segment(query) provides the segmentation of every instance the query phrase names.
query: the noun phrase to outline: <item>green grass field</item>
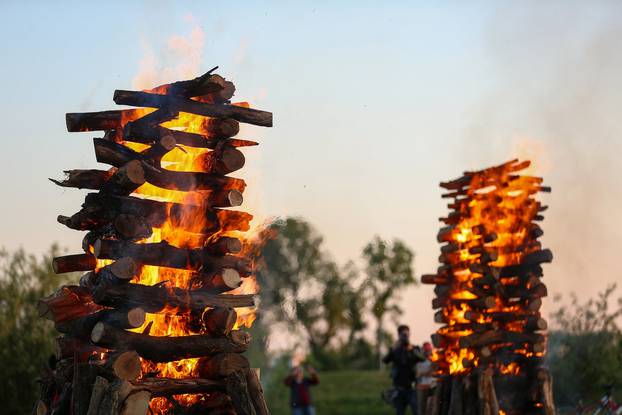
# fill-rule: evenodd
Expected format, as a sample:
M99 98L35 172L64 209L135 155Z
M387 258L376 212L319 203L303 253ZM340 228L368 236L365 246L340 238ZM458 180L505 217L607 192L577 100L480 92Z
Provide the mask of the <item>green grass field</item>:
M393 413L390 407L380 399L381 391L390 387L390 381L387 371L340 371L338 372L326 372L320 373L320 384L312 388L312 393L317 414L322 415L389 415ZM289 389L283 385L281 386L275 381L266 393L268 404L273 415L285 415L290 413L288 405Z

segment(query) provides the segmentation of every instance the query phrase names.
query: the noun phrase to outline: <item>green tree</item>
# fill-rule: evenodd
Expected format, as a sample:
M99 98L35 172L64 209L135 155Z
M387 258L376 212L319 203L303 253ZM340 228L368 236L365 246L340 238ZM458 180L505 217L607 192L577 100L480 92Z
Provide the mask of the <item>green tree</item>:
M552 314L554 329L549 335L548 348L548 364L554 379L554 391L557 402L566 405L574 405L580 400L587 402L596 402L602 394L604 385L614 383L619 387L622 383L622 335L617 323L622 313L622 301L618 300L617 306L612 304L611 298L615 291L616 285L611 285L596 297L581 304L575 294L571 295L570 304L561 306Z
M0 364L3 374L3 385L0 389L0 400L3 404L2 413L9 414L24 414L29 412L38 396L36 381L52 351L52 341L55 336L53 325L49 321L39 318L36 308L36 302L53 291L66 280L55 275L51 268L51 259L59 253L58 246L53 246L47 254L40 259L26 253L23 249L10 253L4 249L0 250Z
M394 240L391 244L377 236L371 242L366 245L363 251L363 257L366 263L366 278L364 286L368 291L371 302L371 312L376 322L375 357L380 358L382 345L390 337L384 327L384 317L390 317L395 321L403 312L399 304L400 292L408 286L415 284L413 265L414 254L401 240Z
M262 263L258 275L260 284L261 312L268 321L285 323L295 332L302 333L314 358L321 366L334 368L341 359L339 351L346 347L348 339L354 339L357 333L363 329L364 325L356 307L360 305L359 292L353 288L350 279L342 277L343 272L323 249L323 239L308 222L298 218L288 218L274 222L268 231L273 236L266 241L261 254Z

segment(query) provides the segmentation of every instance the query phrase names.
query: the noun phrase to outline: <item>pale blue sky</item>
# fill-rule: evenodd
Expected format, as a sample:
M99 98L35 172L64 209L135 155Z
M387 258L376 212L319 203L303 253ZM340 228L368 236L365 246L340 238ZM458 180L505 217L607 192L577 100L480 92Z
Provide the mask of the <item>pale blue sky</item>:
M150 51L162 67L175 65L177 57L166 48L171 36L189 37L193 30L204 32L200 71L220 64L219 73L236 82L239 100L249 99L255 107L274 111L274 129L247 128L243 134L249 138L259 137L260 148L250 149L245 176L251 184L249 201L258 201L265 215L303 215L318 227L339 263L358 256L363 245L374 235L403 238L417 253L416 266L418 275L436 269L438 217L446 213L437 182L459 175L462 170L499 163L513 156L533 155L554 192L544 200L552 205L544 222L545 242L556 252L556 261L545 272L552 293L579 290L584 296L619 278L617 248L622 240L618 216L622 192L618 179L621 144L622 72L622 10L617 2L397 2L254 2L112 1L91 6L83 2L5 1L0 2L1 112L4 118L0 173L4 179L0 245L40 252L54 240L78 252L81 235L56 223L55 215L76 212L85 192L55 188L46 178L59 176L63 169L96 167L89 133L70 134L65 131L64 112L113 109L113 89L130 89L145 56ZM432 330L431 289L426 287L407 293L404 302L416 335L422 339Z

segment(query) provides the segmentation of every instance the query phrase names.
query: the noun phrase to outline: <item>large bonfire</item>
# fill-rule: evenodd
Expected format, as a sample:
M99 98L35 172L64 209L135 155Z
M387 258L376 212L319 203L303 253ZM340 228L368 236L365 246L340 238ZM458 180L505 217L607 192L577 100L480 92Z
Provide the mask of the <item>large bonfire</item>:
M440 184L448 192L442 197L454 199L449 205L453 212L441 219L447 226L438 233L438 241L442 243L440 259L441 264L436 274L422 276L422 282L436 285L433 308L438 309L434 321L444 324L432 338L439 349L435 357L439 375L458 383L474 374L491 387L486 396L480 396L479 401L507 413L538 413L546 403L552 405L548 396L543 396L537 385L549 378L542 368L546 339L542 332L547 326L539 311L547 290L541 279L543 271L539 264L552 261L551 251L543 248L538 238L544 233L537 222L543 219L540 213L547 208L534 198L539 191L551 191L542 185L542 178L519 174L531 163L514 160L499 166L466 173L458 179ZM524 387L524 394L514 390L503 391L499 384L506 380L519 389ZM452 393L462 395L460 387L453 387ZM491 383L493 378L497 385L495 394ZM455 395L451 402L457 402Z
M61 405L71 405L73 414L143 413L148 409L155 414L218 411L225 413L268 413L256 376L240 353L246 349L250 338L240 328L250 327L255 317L253 295L258 289L253 273L257 232L251 229L252 214L227 208L241 205L245 182L227 175L243 167L246 160L239 148L258 144L252 141L234 138L241 122L271 127L271 113L250 109L247 103L229 103L235 89L232 83L211 72L194 79L160 86L148 91L115 91L115 103L145 108L66 115L68 131L105 131L104 137L93 139L97 161L114 166L108 170L71 170L58 185L98 190L87 195L81 211L69 217L60 216L58 221L71 228L88 231L83 242L84 254L54 258L56 272L88 271L80 280L80 286L67 286L40 302L40 313L53 320L63 336L58 339L57 356L38 406L39 413L54 413ZM74 369L69 378L60 373L69 365Z

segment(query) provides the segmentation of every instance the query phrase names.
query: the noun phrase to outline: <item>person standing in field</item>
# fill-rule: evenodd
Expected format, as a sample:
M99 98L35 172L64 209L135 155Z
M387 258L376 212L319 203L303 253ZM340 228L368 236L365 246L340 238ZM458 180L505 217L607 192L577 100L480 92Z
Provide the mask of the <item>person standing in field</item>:
M285 385L290 388L290 403L292 410L292 415L315 415L315 410L312 404L310 386L319 384L319 378L317 372L312 367L307 365L306 367L298 366L294 367L288 376L284 380ZM305 369L309 376L305 376L304 369Z
M417 363L416 367L417 383L416 389L419 412L420 415L426 414L427 412L429 398L434 395L437 380L434 376L434 371L431 359L433 352L433 346L428 342L423 343L423 353L425 357L425 361Z
M392 402L396 409L396 415L404 415L408 407L410 407L413 415L418 414L417 399L417 394L413 388L416 378L415 367L417 363L425 361L425 358L421 352L420 348L415 346L410 343L410 330L408 326L401 324L398 328L398 339L383 359L384 364L392 363L391 374L394 388L397 392Z

